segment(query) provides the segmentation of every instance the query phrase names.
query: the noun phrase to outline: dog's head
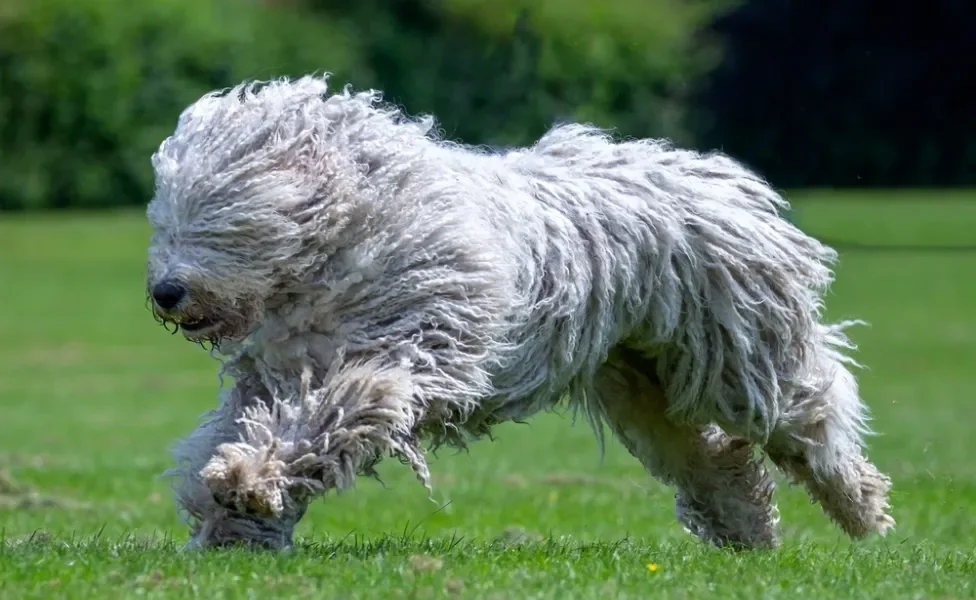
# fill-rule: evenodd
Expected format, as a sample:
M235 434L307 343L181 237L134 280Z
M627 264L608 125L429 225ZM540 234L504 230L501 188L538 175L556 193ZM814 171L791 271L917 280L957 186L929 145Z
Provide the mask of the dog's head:
M223 92L207 94L184 110L173 134L162 143L152 159L157 191L147 210L153 233L149 256L147 291L154 315L165 324L175 324L193 341L242 339L258 324L272 297L282 297L316 277L324 261L347 244L361 242L369 214L403 182L390 172L389 165L403 165L401 153L425 139L434 126L432 118L406 119L396 108L382 105L379 93L342 91L327 96L327 76L244 84Z
M326 79L308 77L293 81L278 81L260 85L241 85L229 91L207 94L184 111L173 134L162 143L152 160L157 190L146 212L152 229L147 278L147 294L154 316L165 325L175 325L189 340L214 342L244 338L258 324L270 298L301 282L326 252L337 230L350 221L358 174L334 140L335 123L344 116L331 114L353 106L368 111L373 99L347 96L345 102L330 102L326 96Z

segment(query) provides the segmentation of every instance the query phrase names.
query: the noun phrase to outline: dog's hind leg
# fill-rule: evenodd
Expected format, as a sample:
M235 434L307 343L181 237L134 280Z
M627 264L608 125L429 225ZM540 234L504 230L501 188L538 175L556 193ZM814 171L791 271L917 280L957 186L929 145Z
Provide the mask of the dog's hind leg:
M796 482L804 484L811 498L819 503L823 509L851 538L859 539L873 532L883 535L895 522L887 513L889 507L887 494L891 486L891 480L864 457L862 437L867 433L864 413L854 376L833 352L826 354L818 370L825 375L824 385L812 386L816 391L794 401L781 417L766 446L770 459Z
M676 488L676 517L687 529L704 541L717 545L743 549L776 547L778 543L776 528L777 512L771 502L774 484L750 443L743 439L729 436L716 426L700 427L674 422L666 416L667 402L660 386L654 383L653 364L638 354L625 350L615 350L598 372L595 379L597 410L610 426L614 434L654 477Z

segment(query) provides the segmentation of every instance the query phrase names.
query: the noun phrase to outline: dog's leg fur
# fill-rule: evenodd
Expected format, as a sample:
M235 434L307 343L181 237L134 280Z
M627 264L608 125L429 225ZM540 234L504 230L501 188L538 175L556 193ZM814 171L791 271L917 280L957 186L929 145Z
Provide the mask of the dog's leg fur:
M676 487L676 517L687 529L702 540L716 545L737 548L773 548L777 546L777 511L771 503L774 485L760 459L754 456L752 444L743 439L729 436L716 426L702 428L674 422L666 416L667 402L661 389L647 375L654 372L650 362L629 351L615 351L596 374L595 385L601 415L609 424L615 435L652 475L664 483Z
M873 532L883 535L896 523L887 513L889 506L887 496L892 481L864 457L862 438L867 432L863 405L860 400L855 378L837 354L826 353L817 370L824 375L824 381L813 388L817 391L795 402L777 425L766 447L771 459L796 482L804 484L812 499L819 502L824 511L852 538L859 539Z
M382 457L393 454L408 462L429 490L429 471L412 429L417 417L408 398L413 390L409 374L401 369L374 364L344 364L323 378L307 370L301 377L301 390L292 390L275 381L268 381L275 388L258 399L238 386L218 412L182 444L179 453L185 461L183 485L178 489L178 500L195 518L193 545L207 547L239 543L279 549L291 547L293 530L313 499L330 490L341 490L352 486L357 475L373 473L373 467Z
M294 505L287 518L268 518L260 516L248 505L250 497L234 495L238 488L250 489L255 482L241 464L228 464L221 474L215 473L213 461L220 453L221 448L239 441L245 433L245 426L241 421L248 409L261 403L270 404L271 400L267 390L253 374L243 374L238 377L234 387L226 392L219 407L206 415L196 430L175 445L173 452L177 465L166 474L176 478L173 486L178 507L186 513L186 519L191 529L191 538L187 546L203 548L237 544L249 544L278 549L291 547L294 526L304 513L306 504ZM234 481L234 486L220 486L218 481Z

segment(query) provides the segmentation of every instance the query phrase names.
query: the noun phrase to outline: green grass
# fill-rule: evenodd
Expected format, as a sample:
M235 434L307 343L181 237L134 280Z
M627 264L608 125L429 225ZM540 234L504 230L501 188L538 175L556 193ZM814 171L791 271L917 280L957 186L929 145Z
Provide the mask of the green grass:
M976 596L976 439L971 434L976 384L976 251L908 250L843 252L829 306L832 318L863 317L872 324L852 332L868 369L861 373L862 390L876 417L870 457L895 480L893 500L898 527L888 538L849 543L800 490L784 487L778 492L785 545L776 552L732 554L696 544L674 523L672 492L647 478L635 461L612 442L602 463L589 430L555 414L498 429L496 443L476 443L469 454L444 453L432 463L438 505L431 503L408 469L392 462L381 466L385 486L368 479L346 495L319 500L299 527L300 545L293 554L270 555L240 551L201 554L178 551L185 538L160 473L168 467L167 445L190 430L215 399L215 366L205 353L157 327L144 307L143 266L148 232L140 215L0 217L0 474L0 598L206 597L211 598L643 598L758 597L968 598ZM798 222L820 236L844 242L976 246L976 197L928 192L891 199L817 192L798 195Z

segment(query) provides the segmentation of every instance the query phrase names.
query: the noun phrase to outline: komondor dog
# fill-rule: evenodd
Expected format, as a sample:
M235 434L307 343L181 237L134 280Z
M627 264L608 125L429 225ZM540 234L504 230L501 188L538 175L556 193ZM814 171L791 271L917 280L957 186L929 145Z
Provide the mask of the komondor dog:
M886 497L891 481L863 456L868 412L859 397L844 323L823 324L820 313L837 254L779 216L787 203L760 178L727 156L682 150L654 140L615 141L596 127L557 125L531 147L497 154L439 140L431 118L409 119L373 92L327 92L326 77L303 77L208 94L186 109L153 158L157 187L147 215L153 228L147 282L155 316L195 342L210 342L232 383L196 430L176 446L175 493L192 530L191 546L254 545L287 549L310 500L347 487L389 455L407 462L430 493L426 450L443 445L459 447L490 432L493 426L564 405L583 412L601 441L606 425L650 474L676 489L676 519L697 537L721 547L768 548L778 544L774 483L762 460L768 454L853 539L893 527Z

